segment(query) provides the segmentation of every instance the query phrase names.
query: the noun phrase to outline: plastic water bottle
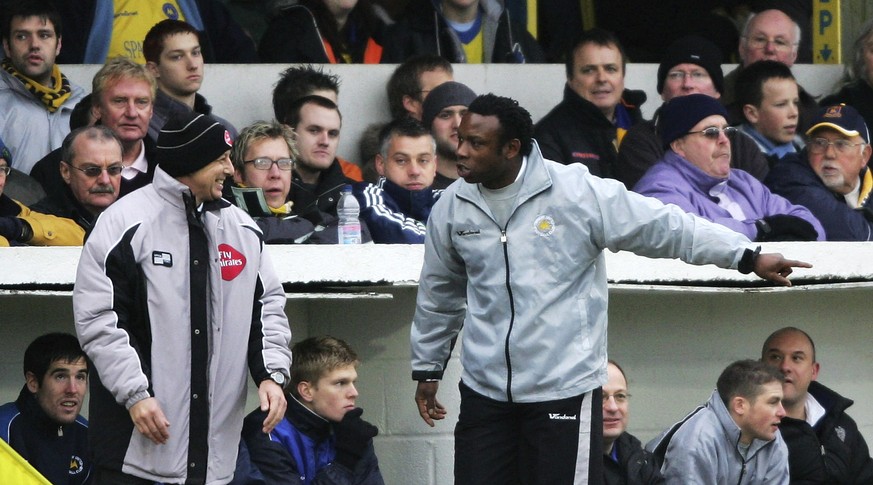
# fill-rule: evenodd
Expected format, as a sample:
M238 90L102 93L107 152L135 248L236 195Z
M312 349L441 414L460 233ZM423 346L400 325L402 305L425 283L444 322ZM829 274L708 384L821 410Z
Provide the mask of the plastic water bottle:
M361 235L361 226L359 218L360 208L358 201L352 193L352 189L351 185L343 185L337 207L338 223L338 244L361 244L362 240Z

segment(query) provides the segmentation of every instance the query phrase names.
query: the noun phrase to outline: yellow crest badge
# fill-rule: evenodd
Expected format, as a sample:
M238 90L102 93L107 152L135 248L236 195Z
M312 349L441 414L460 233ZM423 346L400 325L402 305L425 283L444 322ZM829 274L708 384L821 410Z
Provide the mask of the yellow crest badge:
M555 223L554 219L550 216L546 215L540 215L535 219L534 224L534 228L537 235L544 237L550 236L554 232L555 228Z

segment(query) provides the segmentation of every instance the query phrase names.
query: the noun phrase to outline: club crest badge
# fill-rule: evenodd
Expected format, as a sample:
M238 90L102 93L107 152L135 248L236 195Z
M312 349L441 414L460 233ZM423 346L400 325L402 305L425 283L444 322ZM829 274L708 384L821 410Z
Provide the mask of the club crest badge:
M546 215L540 215L535 219L534 224L534 229L537 235L543 237L547 237L552 235L555 229L555 223L554 219L550 216Z

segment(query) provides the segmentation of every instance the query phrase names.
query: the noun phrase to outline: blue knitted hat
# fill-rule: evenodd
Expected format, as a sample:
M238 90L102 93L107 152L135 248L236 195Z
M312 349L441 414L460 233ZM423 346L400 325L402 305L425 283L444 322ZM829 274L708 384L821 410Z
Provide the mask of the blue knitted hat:
M671 142L686 135L700 120L712 115L721 115L727 119L728 115L726 109L716 98L703 94L696 93L674 98L662 106L657 124L657 128L661 138L664 148L668 148Z

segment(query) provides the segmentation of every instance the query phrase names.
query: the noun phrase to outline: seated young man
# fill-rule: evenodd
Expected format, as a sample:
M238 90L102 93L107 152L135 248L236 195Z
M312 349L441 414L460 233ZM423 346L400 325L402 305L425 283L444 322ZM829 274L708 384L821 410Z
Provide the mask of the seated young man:
M85 354L74 335L63 333L49 333L36 338L25 351L23 364L25 383L17 400L0 406L0 439L6 442L48 480L54 484L81 484L88 483L92 465L87 438L88 432L88 422L79 414L88 386L88 365Z
M338 244L337 217L314 208L301 215L297 214L290 199L293 169L298 155L294 133L291 128L275 121L258 121L243 129L230 152L234 168L234 181L238 187L260 189L267 207L260 207L258 194L241 195L243 203L231 194L225 194L253 216L264 233L264 242L282 244ZM362 240L369 243L370 237L366 225L362 220Z
M737 80L737 101L742 109L744 121L738 128L753 140L771 165L788 154L799 152L805 144L798 132L799 120L799 102L798 85L789 67L782 63L770 60L763 60L751 64L740 73Z
M646 448L654 453L656 460L663 463L661 470L668 484L716 484L720 485L747 484L789 484L788 449L777 427L786 413L782 405L784 375L778 370L760 361L742 360L730 364L721 374L708 402L691 413L681 422L676 424L648 444Z
M291 381L287 389L288 407L284 418L269 435L263 432L264 411L257 410L246 416L242 433L241 451L233 483L300 484L341 485L349 484L366 485L384 485L371 439L378 434L378 428L360 418L364 410L355 407L358 357L346 342L329 336L308 338L294 345L292 349Z
M359 183L355 185L355 194L361 206L361 218L365 221L375 243L420 244L424 242L427 222L432 206L443 191L432 189L437 167L436 144L428 129L409 116L390 122L380 133L381 148L375 159L375 167L380 176L376 184Z

